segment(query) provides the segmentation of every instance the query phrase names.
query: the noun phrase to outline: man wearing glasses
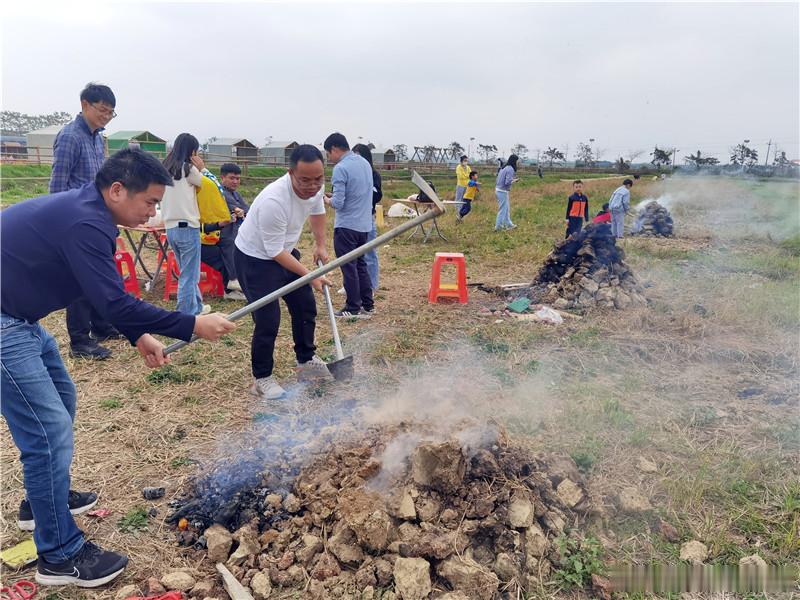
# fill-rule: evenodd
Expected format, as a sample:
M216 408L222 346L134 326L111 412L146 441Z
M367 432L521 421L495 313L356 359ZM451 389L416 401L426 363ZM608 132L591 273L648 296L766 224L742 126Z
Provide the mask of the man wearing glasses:
M90 83L80 93L81 111L72 122L64 126L55 139L53 150L54 159L49 187L50 194L78 188L94 180L105 158L105 144L101 132L116 115L114 111L116 100L113 91L106 85ZM110 350L99 345L98 341L120 338L121 334L112 326L95 313L87 299L81 298L68 306L66 310L67 327L70 338L70 352L73 357L103 360L111 355Z

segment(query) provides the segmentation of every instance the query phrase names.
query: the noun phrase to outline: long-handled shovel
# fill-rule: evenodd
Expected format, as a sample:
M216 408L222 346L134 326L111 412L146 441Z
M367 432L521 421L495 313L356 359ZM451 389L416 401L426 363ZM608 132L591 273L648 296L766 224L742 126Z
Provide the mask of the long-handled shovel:
M344 356L343 350L338 330L330 293L329 286L323 284L323 290L335 345L336 360L328 362L327 365L329 371L337 381L345 381L351 379L354 372L352 355ZM318 266L322 267L323 263L320 261Z

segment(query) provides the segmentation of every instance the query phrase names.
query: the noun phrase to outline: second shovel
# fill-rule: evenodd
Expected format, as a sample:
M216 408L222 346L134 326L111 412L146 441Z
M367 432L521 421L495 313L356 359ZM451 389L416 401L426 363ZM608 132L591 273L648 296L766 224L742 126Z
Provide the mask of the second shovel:
M344 356L343 350L337 327L335 315L328 285L323 285L323 291L325 298L335 346L336 360L326 363L330 372L337 381L345 381L351 379L354 372L352 356Z

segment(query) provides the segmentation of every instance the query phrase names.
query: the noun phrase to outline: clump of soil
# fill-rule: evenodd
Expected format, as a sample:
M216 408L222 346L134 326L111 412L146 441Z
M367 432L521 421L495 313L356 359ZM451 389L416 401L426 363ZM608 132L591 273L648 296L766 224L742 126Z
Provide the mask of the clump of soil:
M347 443L336 443L301 467L290 488L281 492L255 487L227 502L223 517L238 512L252 517L231 535L229 524L242 522L239 518L207 528L201 539L211 560L225 563L243 585L301 589L312 598L358 597L363 590L391 587L400 598L435 598L446 592L461 592L452 596L479 600L499 597L501 590L527 591L547 580L559 558L551 540L578 521L590 505L583 480L569 457L542 457L514 444L497 428L468 423L445 437L434 426L406 423L399 426L371 428ZM202 496L183 505L202 506ZM182 513L192 520L192 510ZM265 463L264 473L274 467Z
M642 288L636 276L625 262L623 249L616 245L616 239L612 234L609 224L589 224L582 231L556 243L552 251L545 260L530 288L529 295L532 301L552 304L556 308L583 308L599 307L623 309L634 306L647 304Z
M672 237L674 224L671 216L667 208L655 201L651 201L640 209L631 231L632 235Z

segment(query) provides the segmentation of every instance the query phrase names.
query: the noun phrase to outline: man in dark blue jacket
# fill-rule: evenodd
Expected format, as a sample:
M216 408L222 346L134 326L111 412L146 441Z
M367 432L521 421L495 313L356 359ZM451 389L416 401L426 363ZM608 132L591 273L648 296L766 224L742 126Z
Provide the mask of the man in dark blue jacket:
M0 212L0 367L1 410L21 457L27 498L20 507L20 521L26 511L35 525L34 538L38 554L36 581L43 585L75 584L81 587L99 587L117 577L127 565L127 556L104 550L86 540L72 517L96 502L96 494L71 492L69 471L73 453L73 423L76 407L76 389L66 370L53 337L38 324L40 319L84 297L100 316L115 326L138 350L151 369L168 363L163 344L149 334L155 333L188 341L193 334L214 341L235 327L221 314L197 316L163 310L126 294L114 260L117 225L133 227L146 222L163 196L165 185L172 185L172 178L154 156L135 150L123 150L108 159L99 170L93 182L72 190L32 199Z

